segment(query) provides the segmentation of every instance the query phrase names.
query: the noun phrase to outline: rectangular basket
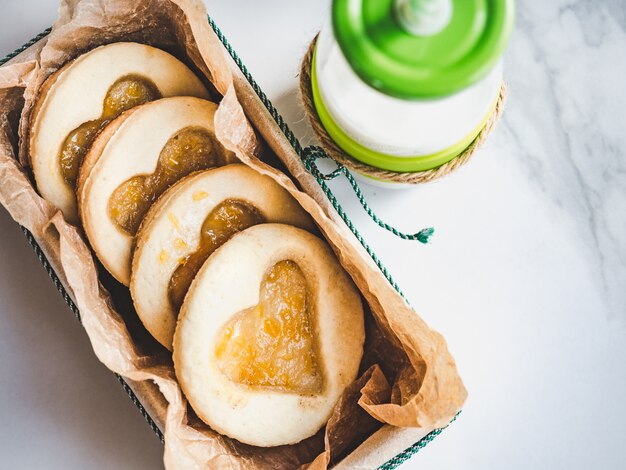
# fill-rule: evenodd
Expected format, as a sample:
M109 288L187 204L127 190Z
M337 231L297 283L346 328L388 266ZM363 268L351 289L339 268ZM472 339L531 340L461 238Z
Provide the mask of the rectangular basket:
M257 120L249 116L258 129L259 118L273 127L267 131L274 131L278 128L280 133L272 132L272 136L278 134L279 138L267 143L274 147L290 147L289 152L295 152L300 160L300 165L307 170L307 181L301 181L308 191L317 193L322 192L327 200L324 201L328 213L334 215L345 223L394 289L404 297L399 287L363 237L354 226L326 183L326 179L317 171L312 171L311 162L304 158L307 149L303 148L298 140L277 110L259 86L211 17L207 18L213 30L232 59L232 68L235 73L239 92L247 94L259 103ZM389 426L385 426L365 442L375 445L381 444L388 438L397 438L401 452L381 458L378 469L387 470L396 468L417 453L443 431L445 427L432 430L427 434L418 436L414 433L407 435L400 435ZM137 397L147 395L141 391L157 386L150 383L132 381L115 374L126 393L142 415L152 430L163 443L164 438L159 424L153 419L151 411L157 409L162 403L144 403ZM73 299L55 270L48 257L33 235L26 228L21 227L29 243L57 289L76 318L80 322L80 312ZM47 36L51 28L44 31L8 55L0 59L0 66L25 52ZM343 461L334 468L347 468ZM260 129L262 134L267 138L267 133Z

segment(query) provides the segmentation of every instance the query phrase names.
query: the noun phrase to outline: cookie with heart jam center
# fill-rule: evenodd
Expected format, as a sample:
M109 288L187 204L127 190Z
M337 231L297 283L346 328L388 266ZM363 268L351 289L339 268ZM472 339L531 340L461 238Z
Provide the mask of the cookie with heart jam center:
M183 304L174 336L173 353L176 375L186 396L197 415L218 432L248 444L267 447L296 443L314 434L325 425L337 401L345 389L356 377L362 355L364 336L363 309L359 292L326 243L305 230L282 224L259 224L235 234L205 262L193 282Z

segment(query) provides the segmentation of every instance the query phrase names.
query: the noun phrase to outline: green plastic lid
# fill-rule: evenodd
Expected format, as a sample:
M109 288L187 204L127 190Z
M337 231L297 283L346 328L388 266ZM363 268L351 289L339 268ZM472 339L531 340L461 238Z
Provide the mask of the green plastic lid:
M512 29L514 9L513 0L334 0L332 12L334 35L343 53L353 69L362 80L383 93L405 99L424 99L441 97L460 91L485 77L500 58L506 46Z

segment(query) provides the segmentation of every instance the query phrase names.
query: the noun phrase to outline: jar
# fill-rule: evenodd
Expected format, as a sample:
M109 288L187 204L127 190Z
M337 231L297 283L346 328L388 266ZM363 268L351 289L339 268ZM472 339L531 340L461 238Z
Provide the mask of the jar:
M493 112L499 97L502 80L502 55L511 32L513 20L513 0L333 0L331 19L321 31L314 52L311 71L311 86L314 104L322 125L338 146L355 159L374 167L395 172L418 172L438 167L456 157L472 143Z

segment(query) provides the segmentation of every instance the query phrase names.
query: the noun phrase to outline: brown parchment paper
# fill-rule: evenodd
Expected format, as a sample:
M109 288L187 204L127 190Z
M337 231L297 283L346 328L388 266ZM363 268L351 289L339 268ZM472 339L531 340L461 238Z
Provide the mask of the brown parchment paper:
M97 356L108 368L133 382L152 381L160 391L146 387L145 400L166 403L154 418L164 426L165 443L164 461L167 468L222 468L241 469L264 468L300 468L323 469L342 460L384 424L428 430L447 424L460 408L467 395L442 336L431 330L392 288L343 224L337 222L335 215L296 185L296 181L256 158L259 143L245 113L255 111L233 72L225 51L207 23L203 3L193 0L63 0L51 34L40 44L0 68L0 201L16 221L31 231L52 262L80 310L82 322ZM218 434L198 420L188 406L175 378L170 355L145 336L128 306L128 293L111 281L94 260L80 229L67 224L57 210L37 195L28 168L28 119L42 81L66 62L95 46L118 41L138 41L165 49L186 62L202 76L221 101L215 120L217 138L247 165L271 177L288 190L313 217L322 233L360 290L366 305L366 345L359 378L348 388L336 406L326 428L300 444L267 449L248 446ZM308 191L316 191L303 178L301 165L280 154L285 165Z

